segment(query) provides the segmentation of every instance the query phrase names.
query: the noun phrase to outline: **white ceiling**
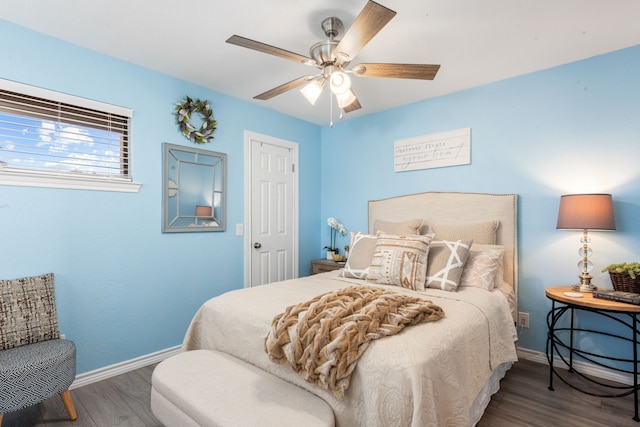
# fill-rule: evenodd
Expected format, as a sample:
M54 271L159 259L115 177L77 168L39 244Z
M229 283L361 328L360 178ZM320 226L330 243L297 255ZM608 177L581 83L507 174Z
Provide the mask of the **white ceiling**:
M327 87L315 106L311 106L296 89L266 101L254 100L253 96L301 76L316 73L315 68L226 43L227 38L235 34L308 56L311 45L325 38L320 27L322 19L329 16L339 16L347 29L365 4L365 0L157 0L0 0L0 18L66 41L182 79L320 125L329 123L330 106ZM351 63L368 62L442 64L434 81L366 78L354 78L353 86L363 109L345 115L345 120L402 105L640 44L640 0L378 0L382 4L398 13ZM334 121L338 114L334 103Z

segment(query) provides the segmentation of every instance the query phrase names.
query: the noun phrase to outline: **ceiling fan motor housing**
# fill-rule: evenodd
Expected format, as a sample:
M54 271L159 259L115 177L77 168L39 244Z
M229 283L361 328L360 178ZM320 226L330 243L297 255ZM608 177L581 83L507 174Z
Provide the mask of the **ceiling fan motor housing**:
M342 21L336 17L328 17L323 20L321 24L321 28L328 39L314 44L310 49L310 57L316 61L316 66L324 68L324 67L334 65L336 61L336 57L334 55L335 48L337 47L339 40L334 40L343 34L344 28Z
M333 53L339 42L331 40L325 40L327 41L322 41L315 44L310 48L310 57L315 60L317 66L322 67L329 65L333 65L335 58Z

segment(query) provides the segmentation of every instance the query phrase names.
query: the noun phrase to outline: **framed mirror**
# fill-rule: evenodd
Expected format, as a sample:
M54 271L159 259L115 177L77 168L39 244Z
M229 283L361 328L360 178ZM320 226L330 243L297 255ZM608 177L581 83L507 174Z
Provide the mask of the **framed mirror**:
M163 142L163 232L209 232L226 230L226 173L227 155L223 153L171 144Z

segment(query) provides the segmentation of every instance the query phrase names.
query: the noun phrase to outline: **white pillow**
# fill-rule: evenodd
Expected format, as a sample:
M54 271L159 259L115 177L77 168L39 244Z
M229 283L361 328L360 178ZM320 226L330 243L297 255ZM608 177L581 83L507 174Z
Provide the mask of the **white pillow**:
M503 256L505 250L495 249L483 251L470 251L460 282L460 287L476 287L492 291L495 286L495 278L500 264L500 260Z
M504 281L504 245L499 245L483 244L474 242L471 247L471 251L501 250L503 250L503 256L499 260L499 265L496 274L494 282L494 288L502 288Z

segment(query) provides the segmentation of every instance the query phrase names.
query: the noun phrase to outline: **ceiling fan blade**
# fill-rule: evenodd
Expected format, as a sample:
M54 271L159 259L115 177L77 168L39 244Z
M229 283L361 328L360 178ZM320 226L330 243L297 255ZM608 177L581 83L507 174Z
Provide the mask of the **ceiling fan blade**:
M254 99L267 100L279 95L283 93L301 86L307 83L312 80L316 76L304 76L274 88L261 94L254 96Z
M343 109L345 113L349 113L350 112L355 111L362 108L361 104L360 104L358 99L356 97L355 101L354 101Z
M399 78L412 79L433 80L438 72L440 65L424 64L399 64L377 63L363 63L355 66L352 71L357 75L363 77Z
M368 2L357 17L352 25L347 31L338 45L335 50L337 62L343 64L351 61L366 44L396 15L396 12L372 1Z
M240 36L234 35L225 41L228 43L276 56L299 63L315 66L316 62L311 58L263 43Z

